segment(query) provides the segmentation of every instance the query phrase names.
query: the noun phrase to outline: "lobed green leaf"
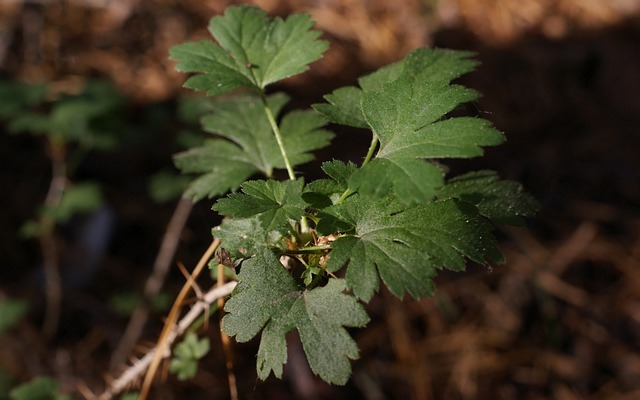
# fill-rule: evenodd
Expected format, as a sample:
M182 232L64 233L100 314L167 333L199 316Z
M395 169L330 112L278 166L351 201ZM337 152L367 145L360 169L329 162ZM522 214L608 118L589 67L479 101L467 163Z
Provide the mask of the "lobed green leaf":
M185 194L197 200L206 197L213 197L238 188L241 183L256 173L271 177L274 169L285 168L285 163L264 111L262 102L257 95L243 94L213 102L210 106L213 111L202 118L203 129L222 137L208 140L201 146L177 154L174 158L175 165L184 173L200 174L190 185ZM311 152L328 144L333 135L329 132L320 128L326 123L322 115L309 111L291 112L282 119L281 131L284 144L293 166L300 165L313 159ZM267 103L274 113L278 114L288 101L288 96L278 93L267 97Z
M383 68L358 80L361 88L352 87L342 88L325 97L328 103L314 105L315 109L323 114L332 122L372 130L380 143L375 159L354 173L349 180L349 188L366 195L380 198L392 192L401 201L408 204L431 200L439 187L444 184L443 176L437 167L423 161L432 159L456 157L474 157L482 154L482 146L493 146L503 142L503 136L492 128L487 121L475 118L444 118L461 103L476 100L478 93L465 87L449 84L452 80L473 69L477 62L471 58L472 53L423 48L413 52L402 61Z
M323 96L327 103L316 104L312 105L314 109L322 114L331 122L352 127L369 129L369 126L364 117L361 110L362 90L355 87L350 86L337 89L329 95Z
M416 298L433 293L432 279L438 269L463 270L466 257L481 264L502 262L502 257L490 232L491 228L478 213L476 208L464 202L448 200L424 203L404 209L400 203L386 199L374 202L356 194L339 205L325 209L327 213L351 223L355 228L353 234L341 237L332 243L327 270L336 271L347 265L345 280L358 298L368 301L379 288L380 278L394 295L402 297L405 292Z
M356 165L351 162L345 163L338 160L322 163L322 169L332 179L318 179L308 184L304 189L303 198L313 209L320 210L336 203L342 195L347 189L347 182L349 178L357 169Z
M224 15L212 18L209 25L209 31L218 44L204 41L181 44L170 49L171 59L178 61L177 69L182 72L201 73L188 79L184 86L198 90L206 90L210 96L222 94L239 87L252 87L263 89L270 84L307 70L310 63L319 59L327 48L327 42L318 39L320 32L312 30L313 22L307 14L295 14L284 20L280 18L269 19L266 13L258 8L247 6L233 6L227 8Z
M367 196L380 198L391 193L407 204L419 202L434 197L437 188L444 183L443 173L438 166L413 158L386 158L380 157L373 160L365 166L353 173L349 180L349 188Z
M273 170L276 166L284 164L279 148L264 110L264 105L258 96L251 94L242 94L215 102L213 112L202 118L202 126L205 131L216 134L223 137L239 146L246 158L265 176L271 176ZM278 115L282 109L289 100L288 96L278 93L267 97L267 104L274 114Z
M169 371L177 375L179 380L185 380L193 378L197 374L198 361L208 353L210 349L210 342L208 338L203 338L199 339L195 333L189 332L181 342L175 346L174 352L174 356L170 362Z
M14 103L7 99L8 104L0 106L0 118L6 112L14 110L15 114L3 116L9 119L8 129L11 133L27 133L39 135L45 134L55 137L55 141L59 143L78 143L87 148L110 149L117 145L123 130L122 122L118 116L124 105L124 98L111 83L103 81L90 81L81 93L72 95L63 94L50 105L50 110L47 114L40 111L36 107L41 107L46 91L45 87L24 85L12 86L8 88L0 86L0 98L9 95L20 87L25 87L26 93L22 96L17 96Z
M307 110L303 111L292 111L284 116L280 125L280 129L282 136L285 150L289 157L290 162L294 166L300 165L315 160L312 151L323 148L329 145L334 134L327 130L321 129L326 123L326 119L320 114L312 110ZM284 160L280 154L273 166L277 168L285 168Z
M384 84L394 81L398 78L402 70L404 63L404 59L402 61L383 67L372 73L362 77L358 80L360 87L349 86L340 88L329 94L323 97L329 103L314 104L312 107L317 111L321 113L330 121L334 123L360 128L371 129L363 114L361 104L364 92L372 91L381 89Z
M488 125L487 121L474 118L460 118L442 119L461 103L476 99L478 95L475 91L456 85L450 85L450 80L473 68L476 62L468 59L469 53L427 49L419 49L410 54L405 60L403 72L398 79L383 86L380 90L365 92L362 99L362 110L367 123L379 138L380 144L375 160L385 160L382 164L373 162L366 165L352 177L349 185L352 190L361 190L366 194L379 197L387 194L391 188L400 200L407 203L430 200L443 181L436 178L434 166L420 167L421 160L454 157L474 157L482 154L481 146L493 146L503 142L503 136ZM385 179L379 180L380 172L385 170Z
M202 146L179 153L174 156L174 163L182 172L188 174L195 173L200 175L190 182L185 192L185 196L189 197L196 201L206 197L212 197L221 195L231 190L237 189L241 183L259 171L259 170L239 147L225 140L217 139L207 139Z
M324 287L307 290L301 289L280 263L275 255L269 252L263 252L244 262L239 276L240 281L232 297L226 304L225 309L228 313L222 320L222 330L240 342L248 341L263 330L257 360L258 377L265 380L272 371L278 378L282 376L283 365L287 360L285 335L294 329L297 329L312 371L329 383L345 384L351 373L350 359L355 359L359 356L357 346L344 327L362 327L370 320L363 308L354 297L344 293L346 286L343 280L333 279Z
M233 260L250 257L271 246L278 246L282 235L276 231L270 231L263 228L258 216L246 218L241 218L225 219L222 224L212 229L213 236L222 240L222 245L230 254Z
M302 199L303 180L290 181L282 181L269 180L265 181L247 181L241 185L242 193L233 193L224 198L219 199L212 208L225 216L237 218L245 218L257 215L263 228L267 230L279 230L287 226L290 220L298 220L305 213L306 202Z

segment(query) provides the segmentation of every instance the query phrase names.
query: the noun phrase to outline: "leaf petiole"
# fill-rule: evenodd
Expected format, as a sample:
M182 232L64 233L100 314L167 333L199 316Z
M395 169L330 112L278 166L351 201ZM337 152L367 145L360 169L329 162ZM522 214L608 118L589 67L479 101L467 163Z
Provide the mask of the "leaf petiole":
M311 246L298 249L287 250L286 253L289 254L319 254L325 251L326 250L328 250L332 247L329 245L322 245L318 246Z
M374 132L372 138L370 145L370 146L361 166L362 167L364 166L372 159L378 144L379 140L378 141L378 137Z
M285 149L280 130L272 112L267 102L266 96L263 91L260 91L260 97L263 104L264 110L268 119L275 137L282 156L284 160L289 179L294 181L296 178L292 166Z
M372 159L376 149L379 141L377 135L374 133L367 153L360 168L364 166ZM343 201L354 192L348 187L345 191L337 201L336 204L340 204Z

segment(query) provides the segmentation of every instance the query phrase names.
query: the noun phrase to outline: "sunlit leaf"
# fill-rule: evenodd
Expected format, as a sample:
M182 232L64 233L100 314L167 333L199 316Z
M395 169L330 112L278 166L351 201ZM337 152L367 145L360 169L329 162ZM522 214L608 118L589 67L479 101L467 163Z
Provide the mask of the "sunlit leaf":
M248 6L233 6L227 8L224 15L212 18L209 25L209 31L218 44L208 41L191 42L175 46L170 49L171 59L178 61L177 70L184 72L200 73L187 80L184 86L198 90L206 90L210 96L222 94L239 87L247 86L262 89L270 84L307 70L310 63L320 58L327 47L327 42L318 39L320 32L312 30L313 22L307 14L294 14L284 20L280 18L270 19L265 12L257 8Z

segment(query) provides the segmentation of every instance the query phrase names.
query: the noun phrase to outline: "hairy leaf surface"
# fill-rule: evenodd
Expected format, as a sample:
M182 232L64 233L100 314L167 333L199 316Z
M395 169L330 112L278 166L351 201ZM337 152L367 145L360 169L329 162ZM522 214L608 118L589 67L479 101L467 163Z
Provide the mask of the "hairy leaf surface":
M380 141L380 146L373 162L366 165L351 177L350 188L368 195L379 197L386 195L391 187L400 200L406 203L425 201L433 197L435 190L444 183L436 177L435 167L420 160L455 157L474 157L482 154L481 146L502 144L503 136L491 127L488 121L476 118L443 118L459 104L476 99L478 95L475 91L456 85L451 85L449 81L473 68L476 62L468 58L470 53L427 49L419 49L410 54L405 60L403 72L398 79L383 86L381 90L365 92L362 99L362 108L365 119ZM383 180L379 176L383 169L386 173Z
M423 48L413 52L404 60L381 69L358 80L361 88L352 87L342 88L325 97L328 103L314 105L315 109L322 113L332 122L362 128L370 128L381 142L375 158L352 175L349 182L350 189L379 198L391 193L406 204L433 199L438 188L444 184L443 175L438 167L423 160L457 157L465 158L478 156L483 153L481 146L492 146L502 143L503 136L493 129L487 121L476 118L445 118L445 116L461 103L474 100L479 96L476 92L461 86L449 84L452 80L472 70L476 64L469 52L457 52Z
M319 211L316 217L316 231L321 235L330 235L339 231L343 232L352 230L353 226L348 222L341 220L333 215L322 212L323 209L330 207L338 202L348 189L348 179L357 169L356 165L351 162L346 163L336 160L322 163L322 169L331 179L319 179L312 182L305 187L302 197L309 205L312 208Z
M347 265L346 282L358 298L368 301L379 288L380 278L392 293L401 298L405 292L416 298L433 293L433 285L431 280L435 275L436 269L445 268L453 270L463 270L465 265L465 258L484 264L502 262L502 257L496 246L488 224L479 214L476 208L464 202L448 200L425 203L405 209L400 203L386 199L375 201L355 194L339 205L324 210L352 224L355 228L354 234L344 236L332 243L330 257L327 267L328 271L335 271Z
M315 104L312 107L327 117L328 120L334 123L360 128L371 129L363 114L361 105L363 93L369 91L380 90L384 84L391 82L397 79L401 72L405 60L386 66L370 74L364 76L358 79L359 87L349 86L337 89L324 97L327 103Z
M358 358L358 346L343 327L362 327L370 320L363 308L353 296L344 293L346 286L343 280L333 279L324 287L309 290L301 289L280 263L275 255L269 252L262 252L244 263L239 276L240 281L234 292L233 297L225 304L225 311L229 313L222 319L222 330L240 342L246 342L263 330L257 360L258 377L265 380L272 371L276 377L281 377L284 364L287 360L286 342L285 337L288 332L297 329L312 371L329 383L345 384L351 373L350 359Z
M362 89L351 86L337 89L330 94L323 96L328 103L314 104L313 108L327 117L328 120L334 123L349 126L368 129L369 126L364 117L361 109Z
M286 226L289 220L297 220L305 213L306 203L302 197L303 180L290 181L282 181L268 180L266 181L247 181L241 185L242 193L233 193L224 198L219 199L214 205L213 209L228 217L245 218L257 215L263 228L267 230L279 230Z
M247 86L262 89L270 84L307 70L310 63L320 58L327 47L327 42L318 39L320 32L312 30L313 22L307 14L295 14L284 20L280 18L270 19L265 12L257 8L248 6L233 6L227 8L224 15L212 18L209 25L209 31L218 44L207 41L191 42L175 46L170 49L171 59L178 61L176 69L183 72L201 73L188 79L184 86L198 90L206 90L210 96L222 94L239 87Z
M380 198L392 193L404 203L416 202L430 199L435 195L436 189L442 185L444 181L443 173L439 167L433 164L424 162L415 158L382 158L376 158L352 175L349 184L350 188L365 195Z
M347 183L350 176L357 169L356 165L351 162L345 163L338 160L333 160L322 164L322 170L332 179L318 179L308 184L305 188L303 197L313 208L320 209L327 207L335 203L339 198L348 188Z
M222 224L212 229L213 236L222 240L222 245L230 254L233 259L245 258L250 257L271 246L278 246L279 242L282 237L281 233L264 229L261 222L257 216L246 218L229 218L224 220Z

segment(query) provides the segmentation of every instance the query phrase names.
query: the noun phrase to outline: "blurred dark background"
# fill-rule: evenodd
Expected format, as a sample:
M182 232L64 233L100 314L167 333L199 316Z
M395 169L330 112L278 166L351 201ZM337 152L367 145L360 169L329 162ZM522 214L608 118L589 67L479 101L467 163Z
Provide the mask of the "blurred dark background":
M234 346L240 397L256 399L317 398L409 399L640 399L640 1L634 0L342 0L264 0L251 2L276 16L308 11L332 47L309 71L274 88L291 94L300 108L319 101L334 88L355 82L357 76L399 59L419 45L474 50L482 65L460 81L484 94L466 111L490 120L507 135L507 144L487 150L485 158L452 164L453 169L492 168L503 177L520 181L542 204L541 212L523 229L501 229L497 233L508 263L488 269L470 266L465 274L440 274L435 298L400 301L383 292L368 306L373 322L365 329L353 332L362 352L347 387L329 387L305 377L304 368L292 361L283 380L258 381L255 375L256 342ZM127 100L122 116L129 127L119 148L90 154L78 169L77 178L90 177L100 182L112 216L113 232L104 239L108 244L92 279L65 292L60 332L50 341L40 335L43 294L37 276L43 260L37 241L20 239L17 233L24 221L34 216L47 191L51 172L41 137L9 135L0 124L0 297L29 299L33 310L18 327L0 336L0 369L19 382L41 374L57 378L64 390L79 397L81 384L100 392L112 353L128 321L108 303L117 294L141 291L176 203L154 202L148 191L149 176L171 166L171 155L181 149L174 138L184 126L177 112L177 99L190 93L180 88L185 76L175 71L167 48L182 41L208 37L207 22L234 1L166 0L13 0L0 2L0 79L48 83L60 91L77 91L89 78L109 78ZM195 379L184 384L169 376L152 398L229 398L224 357L215 328L211 329L212 349ZM176 258L191 269L210 241L210 229L216 219L207 200L195 205L181 238ZM368 137L340 128L333 148L318 153L319 161L332 157L358 161L366 151ZM151 316L142 339L152 344L161 330L162 311ZM164 288L170 299L185 280L175 267Z

